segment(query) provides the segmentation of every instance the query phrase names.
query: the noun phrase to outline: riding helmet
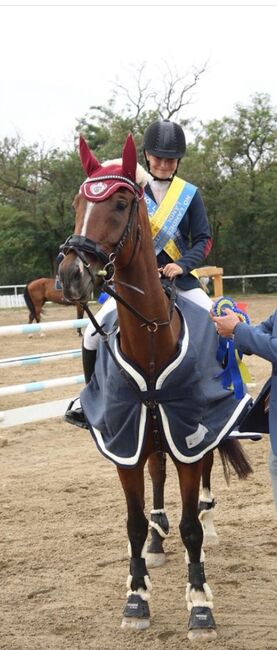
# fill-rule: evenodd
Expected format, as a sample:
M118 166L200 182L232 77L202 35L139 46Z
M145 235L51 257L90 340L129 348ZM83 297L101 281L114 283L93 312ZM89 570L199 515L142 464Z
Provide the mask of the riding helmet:
M186 149L186 142L184 133L182 128L176 123L167 119L165 120L158 120L154 122L145 129L143 146L145 151L146 151L151 155L162 158L175 159L173 158L179 159L184 156Z

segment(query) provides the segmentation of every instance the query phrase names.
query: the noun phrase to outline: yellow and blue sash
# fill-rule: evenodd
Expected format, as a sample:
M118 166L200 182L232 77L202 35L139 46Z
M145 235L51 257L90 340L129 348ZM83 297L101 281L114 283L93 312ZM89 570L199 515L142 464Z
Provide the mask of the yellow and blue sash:
M147 207L156 256L164 249L174 262L185 254L186 248L181 234L178 227L192 200L197 190L197 187L175 176L164 198L159 206L145 193L145 200Z

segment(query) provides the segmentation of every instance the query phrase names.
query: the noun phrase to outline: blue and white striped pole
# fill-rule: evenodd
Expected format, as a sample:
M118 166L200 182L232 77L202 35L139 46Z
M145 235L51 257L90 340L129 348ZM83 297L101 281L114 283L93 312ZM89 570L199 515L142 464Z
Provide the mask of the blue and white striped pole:
M38 332L42 332L51 330L74 329L80 328L84 327L90 322L88 318L86 319L79 319L59 321L55 321L51 322L30 324L1 326L0 329L0 336L10 336L20 334L28 334Z
M61 377L47 380L28 383L24 384L20 384L7 386L0 388L0 397L16 394L41 391L50 388L67 385L80 384L85 382L84 375L77 375L69 377Z
M28 355L20 357L8 358L0 360L0 369L3 368L23 366L30 365L37 365L37 364L53 362L70 358L77 358L81 356L81 349L75 349L73 350L69 350L54 352L40 354L34 355Z

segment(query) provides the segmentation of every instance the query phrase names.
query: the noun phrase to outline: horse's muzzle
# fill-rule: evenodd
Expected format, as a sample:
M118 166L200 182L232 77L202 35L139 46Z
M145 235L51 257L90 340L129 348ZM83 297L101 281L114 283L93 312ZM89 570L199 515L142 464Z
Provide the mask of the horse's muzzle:
M95 284L93 274L88 272L80 258L74 254L69 253L60 264L58 273L63 287L64 297L72 302L86 302L91 300L91 295L95 293Z

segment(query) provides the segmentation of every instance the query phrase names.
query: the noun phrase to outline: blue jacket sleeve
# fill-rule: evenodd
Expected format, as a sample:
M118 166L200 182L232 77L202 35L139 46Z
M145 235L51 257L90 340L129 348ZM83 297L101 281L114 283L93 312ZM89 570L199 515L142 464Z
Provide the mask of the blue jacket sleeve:
M204 203L199 190L197 190L186 213L184 218L180 225L180 230L187 242L188 247L186 253L175 262L182 267L185 274L201 265L202 263L208 255L212 247L212 241L210 228Z
M274 313L265 321L254 327L245 323L240 323L235 327L234 336L235 347L244 353L249 354L254 354L274 364L277 363L277 312ZM276 333L273 332L275 318L276 320Z

